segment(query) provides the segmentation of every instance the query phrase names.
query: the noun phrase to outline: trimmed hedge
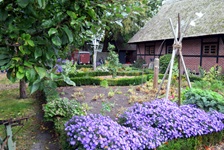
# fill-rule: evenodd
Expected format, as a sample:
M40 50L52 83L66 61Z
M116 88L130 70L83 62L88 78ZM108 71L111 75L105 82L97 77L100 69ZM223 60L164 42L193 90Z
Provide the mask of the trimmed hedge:
M100 76L104 76L111 75L111 73L109 72L95 71L91 71L93 72L83 72L73 73L69 74L70 79L71 78L76 77L89 77ZM117 72L117 75L120 76L138 76L142 75L142 72L140 71L125 71L120 72Z
M77 70L78 69L83 68L92 68L94 66L92 65L76 65Z
M104 72L98 71L95 71L91 72L79 72L75 74L76 73L73 73L69 74L70 79L71 78L76 77L90 77L99 76L103 76L110 75L110 72Z
M113 79L107 79L108 83L108 85L113 86L125 86L134 85L138 85L146 82L147 80L147 76L145 75L141 76L137 76L132 78L122 78L118 79L120 78L115 79L117 78Z
M205 146L214 145L215 145L223 141L224 139L224 131L219 131L221 132L214 132L210 134L195 137L185 138L181 138L172 140L165 143L156 149L161 150L193 150L204 149Z
M72 81L76 83L77 86L86 85L100 85L100 82L104 80L106 80L108 81L108 85L113 86L121 86L138 85L144 83L147 81L148 77L147 75L142 75L144 76L136 76L132 78L117 78L105 79L97 78L97 76L95 77L75 77L71 78ZM69 86L62 80L58 80L57 83L58 86Z

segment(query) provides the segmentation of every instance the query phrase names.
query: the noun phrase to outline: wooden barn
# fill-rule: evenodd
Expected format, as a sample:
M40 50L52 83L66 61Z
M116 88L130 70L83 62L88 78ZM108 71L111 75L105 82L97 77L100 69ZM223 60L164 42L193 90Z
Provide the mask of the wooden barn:
M172 19L175 28L177 23L178 17L178 13L180 16L181 24L180 28L182 29L189 23L186 33L182 42L182 50L185 63L187 68L193 71L199 72L198 71L199 66L207 70L216 64L221 65L224 71L224 0L165 0L163 4L159 10L158 14L153 17L149 22L129 40L128 44L136 44L137 58L141 57L145 59L147 63L150 63L155 57L159 57L165 54L172 53L172 47L174 39L170 24L169 19Z

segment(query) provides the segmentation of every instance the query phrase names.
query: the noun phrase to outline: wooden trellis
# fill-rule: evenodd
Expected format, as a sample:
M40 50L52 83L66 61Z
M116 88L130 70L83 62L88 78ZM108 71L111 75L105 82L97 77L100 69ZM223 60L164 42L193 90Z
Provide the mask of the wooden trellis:
M178 68L179 72L178 83L178 103L180 106L181 94L181 63L183 66L184 70L188 84L188 85L191 89L191 84L189 78L185 63L183 58L182 51L182 43L183 37L188 27L189 21L182 32L181 34L180 23L180 16L178 13L178 23L176 29L177 30L175 30L171 19L169 19L173 35L174 35L174 39L172 55L171 59L165 73L158 89L158 91L156 95L156 99L158 96L160 91L166 77L169 71L168 84L167 82L166 97L164 98L168 99L169 95L170 87L172 76L173 67L174 63L175 56L178 54Z

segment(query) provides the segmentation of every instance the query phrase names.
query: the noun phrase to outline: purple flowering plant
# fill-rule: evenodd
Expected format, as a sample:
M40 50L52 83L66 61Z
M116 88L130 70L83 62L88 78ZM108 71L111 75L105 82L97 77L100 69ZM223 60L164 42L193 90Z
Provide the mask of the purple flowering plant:
M139 150L144 149L148 147L155 148L162 143L157 143L155 135L158 133L154 129L148 130L149 128L138 131L133 130L128 127L122 126L108 117L97 114L91 114L87 116L75 116L71 119L65 124L65 130L67 133L70 145L76 148L80 147L88 150L103 149L117 149L128 150L132 149Z
M69 143L75 148L80 148L92 150L97 149L120 149L125 150L132 149L130 150L153 149L161 145L166 141L178 138L188 138L194 136L202 135L223 130L224 126L224 114L220 113L216 111L208 112L197 108L193 105L183 105L179 107L176 103L163 99L158 99L151 102L147 102L142 104L137 103L131 107L123 114L119 117L118 122L114 121L108 117L102 116L98 114L85 116L75 116L68 121L65 125L65 130L67 134Z

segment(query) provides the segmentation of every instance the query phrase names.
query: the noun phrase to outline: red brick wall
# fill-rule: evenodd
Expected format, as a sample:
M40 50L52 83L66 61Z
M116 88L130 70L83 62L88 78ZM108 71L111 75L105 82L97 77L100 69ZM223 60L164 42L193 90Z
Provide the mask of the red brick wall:
M182 54L183 54L186 67L191 70L194 71L198 72L198 69L200 65L200 61L201 57L200 58L201 52L201 38L184 38L182 44ZM216 65L216 57L202 57L202 67L208 71L212 66ZM224 44L221 38L220 37L219 46L219 55L220 55L224 56ZM162 41L153 42L155 43L155 52L158 56L160 53L160 48ZM217 42L217 37L209 37L207 38L203 38L203 42ZM139 53L139 49L140 49L142 55L145 51L145 44L139 44L138 47L139 48L137 53L137 54L141 54ZM218 65L222 66L222 67L224 71L224 58L220 57L219 56L219 61ZM152 55L150 56L142 56L146 61L146 63L150 63L150 58L154 58L154 56ZM163 49L161 54L164 55L166 52L166 44L165 46L164 44Z

